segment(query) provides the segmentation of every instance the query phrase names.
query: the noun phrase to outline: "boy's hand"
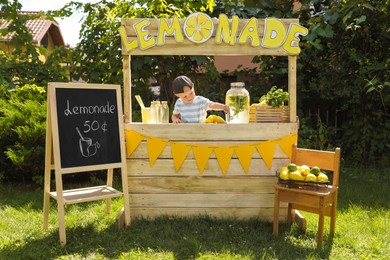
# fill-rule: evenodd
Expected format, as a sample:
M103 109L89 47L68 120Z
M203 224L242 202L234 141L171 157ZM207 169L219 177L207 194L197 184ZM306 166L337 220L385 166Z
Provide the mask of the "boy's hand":
M224 105L223 110L225 114L230 114L230 107L228 105Z
M179 124L184 122L179 119L174 119L176 120L172 120L173 125L174 124Z
M179 124L184 122L181 120L179 115L173 114L171 118L173 124Z

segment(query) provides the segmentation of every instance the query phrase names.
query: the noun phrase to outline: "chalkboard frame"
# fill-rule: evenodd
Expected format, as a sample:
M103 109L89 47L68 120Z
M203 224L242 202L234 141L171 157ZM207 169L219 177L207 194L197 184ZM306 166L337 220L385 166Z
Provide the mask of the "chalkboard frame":
M50 118L52 130L54 163L61 171L63 173L69 173L91 171L112 168L121 168L122 164L126 162L124 142L124 131L122 111L121 90L119 85L104 84L74 83L61 83L53 82L49 83L48 92L49 97L48 100L50 108ZM62 159L60 138L59 119L59 112L57 106L58 102L57 97L58 90L66 89L78 91L79 90L85 94L85 91L100 91L107 90L115 92L116 104L112 104L116 106L116 115L118 125L116 127L120 133L116 133L119 139L119 158L115 158L115 162L109 163L100 163L84 165L73 165L64 167L62 164Z
M43 218L44 222L43 228L47 231L49 222L50 197L57 199L58 219L60 242L62 246L66 246L65 213L64 205L103 199L106 199L106 212L109 213L111 206L111 198L123 196L124 202L124 206L121 212L121 216L124 216L125 221L120 224L130 225L130 204L128 195L127 168L124 136L123 113L122 106L121 89L119 85L80 83L66 83L50 82L48 86L47 105L46 141L45 169ZM110 163L100 163L70 167L63 167L61 164L61 155L59 130L57 104L58 102L56 92L60 89L91 91L103 90L111 90L115 92L116 106L117 128L119 139L119 151L120 155L116 162ZM107 170L107 185L94 186L67 190L63 189L62 175L65 174L92 171L97 170ZM113 173L115 168L120 168L121 172L122 186L122 192L117 190L112 187L113 181ZM55 180L56 190L51 192L51 171L55 170ZM82 153L84 152L80 141L78 151ZM103 114L106 108L101 108L97 114ZM79 140L87 141L81 133ZM88 148L95 148L88 140ZM110 112L116 109L110 105ZM93 156L97 154L92 152L87 155ZM82 98L87 99L91 97L86 96ZM71 130L76 131L73 126ZM88 152L95 151L89 149ZM94 112L88 112L90 115Z

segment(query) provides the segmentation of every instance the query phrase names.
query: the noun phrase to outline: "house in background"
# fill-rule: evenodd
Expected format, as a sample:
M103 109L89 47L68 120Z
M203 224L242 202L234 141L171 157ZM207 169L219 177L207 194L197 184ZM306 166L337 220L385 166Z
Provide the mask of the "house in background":
M47 51L41 53L40 58L43 61L45 61L47 57L55 47L60 46L64 46L64 40L57 22L51 20L39 19L27 20L26 26L30 31L33 38L33 43L40 47L44 47ZM4 36L0 36L0 49L9 53L13 51L14 47L11 42L11 39L16 35L15 31ZM0 20L0 30L7 28L10 24L10 21ZM18 12L22 15L38 15L40 12Z

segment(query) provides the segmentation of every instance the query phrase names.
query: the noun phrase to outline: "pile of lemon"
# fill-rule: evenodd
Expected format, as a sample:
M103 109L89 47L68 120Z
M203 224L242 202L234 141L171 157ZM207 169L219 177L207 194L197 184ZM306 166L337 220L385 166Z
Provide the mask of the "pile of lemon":
M221 117L217 115L209 115L204 121L204 123L213 123L222 124L226 124L226 121Z
M279 178L282 180L290 180L301 181L314 182L327 183L329 180L327 175L317 166L310 167L306 165L297 166L296 164L292 163L287 166L281 167L279 171Z

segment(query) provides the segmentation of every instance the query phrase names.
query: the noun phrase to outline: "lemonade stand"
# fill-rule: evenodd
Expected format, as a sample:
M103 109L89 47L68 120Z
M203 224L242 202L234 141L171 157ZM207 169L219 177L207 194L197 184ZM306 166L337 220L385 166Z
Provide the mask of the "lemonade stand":
M194 13L185 18L138 19L122 18L119 31L122 41L122 47L124 78L124 112L127 159L128 192L131 218L143 217L151 218L161 215L194 216L206 214L215 217L258 218L272 221L274 202L274 185L277 181L276 170L290 162L292 145L297 142L298 124L296 114L296 60L299 53L299 35L307 35L307 29L299 25L298 19L277 19L273 18L261 19L240 19L236 16L229 18L223 14L216 18L212 18L203 13ZM267 55L288 57L288 87L289 97L287 119L282 121L228 124L145 124L132 121L131 96L131 59L133 55Z

